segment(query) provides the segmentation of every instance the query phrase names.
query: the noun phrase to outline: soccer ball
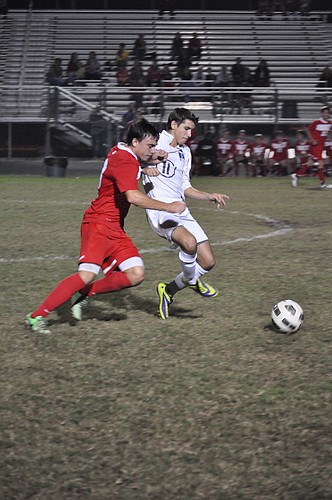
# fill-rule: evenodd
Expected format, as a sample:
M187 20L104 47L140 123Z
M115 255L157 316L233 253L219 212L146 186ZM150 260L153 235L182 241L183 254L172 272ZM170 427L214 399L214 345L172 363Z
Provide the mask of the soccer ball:
M283 300L277 303L272 309L271 317L273 325L282 333L293 333L297 331L302 326L304 319L304 315L302 307L299 304L292 300L286 299L288 300Z

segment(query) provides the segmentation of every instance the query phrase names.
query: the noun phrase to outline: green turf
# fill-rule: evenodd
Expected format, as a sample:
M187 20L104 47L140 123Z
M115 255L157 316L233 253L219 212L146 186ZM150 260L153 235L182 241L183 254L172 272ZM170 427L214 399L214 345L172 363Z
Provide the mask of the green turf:
M297 189L291 188L289 178L193 178L193 184L200 189L230 194L227 210L217 211L212 204L190 201L189 206L210 237L218 263L206 281L221 288L220 297L203 300L189 289L176 295L169 320L158 320L155 287L159 280L169 280L179 272L178 256L148 228L143 210L132 207L126 229L142 252L146 268L146 280L140 287L111 295L101 296L92 301L84 319L78 326L71 323L68 304L50 316L51 336L28 333L23 326L24 315L36 307L59 280L75 272L82 212L96 194L97 178L65 179L22 177L0 177L1 216L0 265L2 279L0 309L1 341L1 419L2 447L0 467L0 499L214 499L330 499L332 495L331 468L331 304L332 190L320 190L318 179L305 179ZM270 326L270 312L273 304L286 297L300 302L306 315L303 329L291 336L275 333Z

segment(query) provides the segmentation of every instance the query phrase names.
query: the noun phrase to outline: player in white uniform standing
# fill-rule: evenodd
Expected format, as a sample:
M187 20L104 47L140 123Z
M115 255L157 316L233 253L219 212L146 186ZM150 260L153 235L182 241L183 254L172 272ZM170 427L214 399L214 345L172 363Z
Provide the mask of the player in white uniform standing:
M188 286L203 297L216 297L219 293L217 289L200 280L201 277L215 266L215 258L206 234L187 208L182 214L166 214L160 211L147 210L147 217L150 225L156 234L169 241L173 248L180 247L179 256L182 271L174 280L169 283L160 282L157 287L159 299L159 314L162 319L167 319L169 315L169 306L172 302L174 294ZM143 170L145 174L143 181L146 193L149 197L167 202L176 201L182 201L187 197L216 203L218 208L226 203L228 196L223 194L202 192L192 187L190 180L191 160L191 153L189 147L185 145L197 123L199 119L187 108L175 108L168 117L167 130L162 131L156 149L160 151L162 162L155 166L148 167Z

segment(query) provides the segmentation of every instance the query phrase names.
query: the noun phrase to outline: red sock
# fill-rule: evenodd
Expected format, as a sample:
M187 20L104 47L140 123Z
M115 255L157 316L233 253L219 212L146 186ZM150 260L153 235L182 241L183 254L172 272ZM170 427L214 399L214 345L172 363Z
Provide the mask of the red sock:
M124 272L113 272L105 277L90 284L85 286L84 288L80 290L81 293L90 297L94 295L117 291L132 286L127 276Z
M44 301L30 316L34 317L40 316L45 317L52 311L70 299L73 294L82 289L86 285L82 279L76 272L75 274L68 277L61 281L57 286L48 296Z
M317 174L322 184L323 183L325 182L325 178L323 169L321 168L319 168L317 172Z

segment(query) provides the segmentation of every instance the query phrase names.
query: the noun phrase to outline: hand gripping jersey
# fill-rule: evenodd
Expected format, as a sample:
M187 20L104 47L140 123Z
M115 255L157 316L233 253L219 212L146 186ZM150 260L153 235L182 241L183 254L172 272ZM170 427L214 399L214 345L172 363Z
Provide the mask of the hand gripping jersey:
M122 229L124 225L124 220L131 205L127 200L125 192L129 190L138 190L138 181L141 172L139 160L135 154L123 143L119 143L118 145L114 146L108 155L101 172L97 198L93 200L90 206L84 213L83 222L93 222L102 224L113 229Z
M330 129L332 125L332 120L327 120L319 119L314 121L308 126L308 130L309 130L313 139L313 140L317 141L317 145L319 145L323 146L325 140Z
M270 149L272 153L272 158L276 161L288 160L288 155L289 143L288 139L285 138L281 140L273 139L271 142Z
M217 148L218 156L222 158L221 159L225 160L231 158L232 156L232 141L228 139L227 140L221 139L220 138L217 142Z
M190 179L191 161L191 153L189 147L185 145L174 147L170 146L170 142L173 140L173 136L164 130L160 135L156 149L161 149L169 153L166 161L157 165L159 172L159 176L150 177L144 174L143 181L146 193L150 197L164 202L183 201L185 197L184 192L187 188L191 187Z

